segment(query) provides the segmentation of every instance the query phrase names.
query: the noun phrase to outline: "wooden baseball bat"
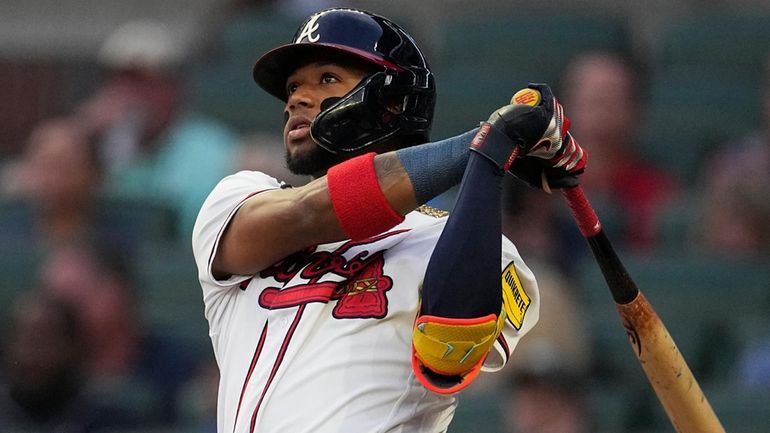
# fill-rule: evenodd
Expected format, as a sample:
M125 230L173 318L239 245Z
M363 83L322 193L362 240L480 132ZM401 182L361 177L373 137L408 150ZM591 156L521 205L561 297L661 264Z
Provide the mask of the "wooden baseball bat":
M675 430L679 433L713 433L725 431L668 331L652 306L631 278L607 237L595 212L588 201L582 187L563 189L563 194L582 234L586 238L614 299L621 320L635 354Z
M725 433L724 429L668 331L652 306L631 278L606 235L597 215L587 199L581 186L561 190L581 233L586 239L599 266L616 304L620 318L635 354L675 430L679 433ZM512 98L510 103L536 106L540 100L539 91L532 89L521 89ZM517 155L515 150L513 158Z

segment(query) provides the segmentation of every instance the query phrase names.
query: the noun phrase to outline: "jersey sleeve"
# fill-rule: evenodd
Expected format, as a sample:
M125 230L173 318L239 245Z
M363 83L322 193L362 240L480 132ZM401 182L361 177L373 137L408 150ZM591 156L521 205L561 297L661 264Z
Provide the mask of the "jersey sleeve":
M252 277L247 275L235 275L226 280L218 280L213 277L211 269L215 252L225 228L237 211L245 202L249 198L258 193L281 188L281 184L272 177L260 172L248 171L242 171L225 178L216 185L203 204L195 222L192 238L192 244L193 252L198 271L198 277L202 284L211 287L230 287Z
M521 258L515 246L507 238L503 237L502 261L501 266L502 270L501 275L504 308L507 315L507 320L501 333L485 361L481 370L491 372L500 370L507 362L521 338L531 330L538 321L540 301L538 286L534 275Z

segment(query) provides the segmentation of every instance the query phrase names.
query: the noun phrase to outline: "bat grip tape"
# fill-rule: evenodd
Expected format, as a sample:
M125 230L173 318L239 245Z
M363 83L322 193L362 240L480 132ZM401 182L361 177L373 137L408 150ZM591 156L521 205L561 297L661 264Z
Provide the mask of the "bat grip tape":
M563 189L562 192L567 201L568 205L582 235L587 238L595 236L602 231L602 227L598 217L584 193L583 188L579 186Z

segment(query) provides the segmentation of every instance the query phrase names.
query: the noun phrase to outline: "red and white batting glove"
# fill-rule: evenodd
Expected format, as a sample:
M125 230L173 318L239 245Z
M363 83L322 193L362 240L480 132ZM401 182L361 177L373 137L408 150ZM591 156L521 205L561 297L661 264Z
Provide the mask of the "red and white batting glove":
M522 156L511 165L509 172L534 187L546 190L575 186L579 183L577 178L585 169L587 161L587 154L569 132L570 121L564 114L563 108L553 94L549 86L545 84L530 84L527 88L521 90L515 94L511 102L515 105L527 105L540 110L544 117L548 119L548 124L541 138L532 146L522 149Z

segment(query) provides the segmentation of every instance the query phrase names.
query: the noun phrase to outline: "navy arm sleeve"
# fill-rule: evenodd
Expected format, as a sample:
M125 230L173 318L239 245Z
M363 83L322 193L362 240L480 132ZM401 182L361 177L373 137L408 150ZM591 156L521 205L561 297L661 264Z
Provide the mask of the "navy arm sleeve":
M501 269L502 230L501 209L502 172L490 161L478 154L471 152L454 206L429 262L422 288L422 314L451 318L473 318L500 313L502 305L502 296L500 279Z

